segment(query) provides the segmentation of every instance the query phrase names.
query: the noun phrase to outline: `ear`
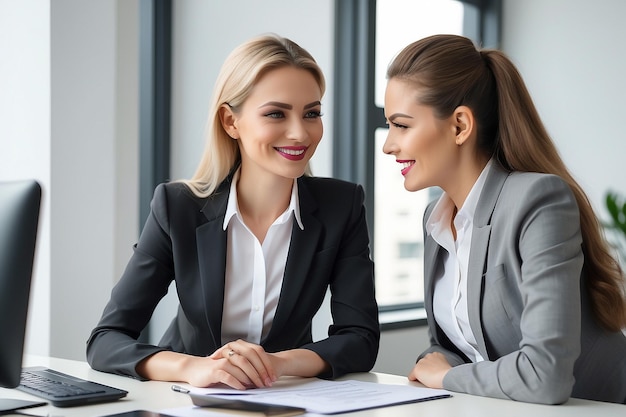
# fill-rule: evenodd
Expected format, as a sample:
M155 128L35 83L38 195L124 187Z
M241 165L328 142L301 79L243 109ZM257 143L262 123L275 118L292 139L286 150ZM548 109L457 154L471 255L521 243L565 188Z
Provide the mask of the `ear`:
M457 145L462 145L469 139L475 135L475 119L472 110L466 106L458 106L453 113L453 122L456 138L455 140Z
M239 139L240 136L236 124L237 118L232 108L227 104L222 104L218 110L220 121L223 128L230 137L234 139Z

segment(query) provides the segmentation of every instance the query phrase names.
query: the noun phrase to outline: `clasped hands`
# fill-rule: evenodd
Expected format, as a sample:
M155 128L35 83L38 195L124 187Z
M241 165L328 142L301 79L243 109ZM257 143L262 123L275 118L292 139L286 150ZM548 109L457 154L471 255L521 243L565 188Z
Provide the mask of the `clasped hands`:
M278 355L267 352L259 345L240 340L226 344L207 357L195 357L188 365L188 381L192 386L205 387L221 383L240 390L251 388L269 387L282 375L283 361Z

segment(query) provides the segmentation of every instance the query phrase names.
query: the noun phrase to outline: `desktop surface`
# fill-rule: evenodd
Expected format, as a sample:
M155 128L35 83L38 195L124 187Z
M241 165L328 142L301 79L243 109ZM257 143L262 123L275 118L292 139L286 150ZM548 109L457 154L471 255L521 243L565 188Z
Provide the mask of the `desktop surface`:
M554 406L532 404L452 393L453 397L449 398L343 414L350 417L382 417L449 416L478 417L494 416L523 417L619 417L626 417L626 406L622 405L576 399L570 399L566 404ZM92 370L86 362L30 355L24 357L24 366L45 366L74 376L119 388L128 391L128 396L115 402L68 408L58 408L51 405L23 410L28 416L98 417L135 410L145 410L157 412L171 409L192 407L192 401L188 395L172 391L171 383L154 381L142 382L131 378L108 374ZM379 373L351 374L341 379L356 379L362 381L404 385L415 385L408 381L406 377ZM0 389L0 396L31 400L37 398L16 390ZM21 417L25 414L14 414Z

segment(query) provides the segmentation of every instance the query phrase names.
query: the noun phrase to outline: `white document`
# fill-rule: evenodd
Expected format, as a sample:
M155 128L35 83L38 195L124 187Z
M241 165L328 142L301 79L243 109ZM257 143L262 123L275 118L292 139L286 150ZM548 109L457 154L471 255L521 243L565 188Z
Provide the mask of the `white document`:
M358 381L354 380L332 381L315 378L290 378L279 380L273 387L241 391L228 388L189 388L192 393L216 396L217 397L264 403L287 405L305 408L309 413L326 414L349 412L353 411L428 400L449 397L450 393L445 390L432 389L406 385L393 385Z

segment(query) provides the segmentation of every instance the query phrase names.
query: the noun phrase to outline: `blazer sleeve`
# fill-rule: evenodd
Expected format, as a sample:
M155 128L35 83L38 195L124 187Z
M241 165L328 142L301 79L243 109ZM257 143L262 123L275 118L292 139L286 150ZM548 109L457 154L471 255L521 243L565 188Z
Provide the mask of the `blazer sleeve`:
M113 288L110 299L99 322L92 332L87 342L87 360L93 369L143 379L135 370L136 365L145 358L166 349L138 341L141 332L147 325L153 312L161 298L164 297L173 278L173 265L171 243L168 233L167 198L164 184L156 188L151 205L151 211L138 242L134 247L134 251L120 280Z
M468 362L462 358L463 357L456 353L450 350L445 348L441 345L436 342L431 335L430 340L431 345L417 357L416 363L426 355L430 353L437 352L443 354L450 365L454 367ZM429 333L430 335L430 328Z
M374 265L370 255L369 238L365 215L364 194L361 186L353 187L351 198L351 210L346 222L343 226L343 231L330 279L332 324L328 331L328 338L302 346L317 353L332 367L328 374L319 376L323 378L336 378L350 372L367 372L374 366L379 348L380 332L374 282ZM334 196L339 199L346 199L346 194Z
M578 205L569 186L556 176L528 174L510 178L504 188L494 210L491 231L481 303L481 324L488 350L489 360L456 366L447 373L443 383L445 389L471 394L538 403L556 404L565 402L570 396L574 382L574 365L580 353L581 321L580 281L583 262L582 243ZM519 343L515 346L515 338L507 337L511 332L519 334Z

